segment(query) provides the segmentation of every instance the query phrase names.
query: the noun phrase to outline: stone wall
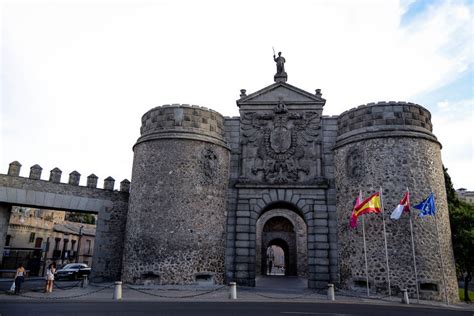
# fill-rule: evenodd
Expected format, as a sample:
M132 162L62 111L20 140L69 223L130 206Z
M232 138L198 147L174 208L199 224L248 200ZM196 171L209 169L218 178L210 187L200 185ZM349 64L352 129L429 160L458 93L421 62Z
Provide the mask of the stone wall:
M226 117L224 122L225 138L230 149L231 149L230 162L230 167L228 193L227 210L226 233L226 246L225 259L226 281L230 282L235 280L235 260L234 260L236 253L235 245L236 241L235 239L236 235L235 228L238 191L235 185L239 179L241 150L240 143L240 117Z
M217 143L224 146L223 137L224 119L219 113L204 107L197 106L173 104L156 107L150 110L142 116L141 136L138 140L136 145L142 142L149 140L170 138L177 139L179 138L200 140Z
M120 280L126 216L128 207L128 180L122 181L121 186L122 191L114 191L114 180L110 177L104 180L104 189L96 188L97 178L94 174L88 177L87 186L79 186L80 174L76 172L71 172L68 183L61 183L61 170L55 168L51 171L49 181L41 180L41 168L37 165L31 167L29 178L19 176L21 164L14 162L10 165L8 175L0 174L0 203L9 206L15 205L58 210L84 212L92 212L98 214L94 254L92 265L92 278L96 280Z
M327 227L321 227L318 229L320 232L325 231L327 232L329 247L327 257L329 261L330 271L330 281L337 284L339 279L338 266L339 259L338 252L338 235L337 231L338 227L336 207L336 192L335 169L334 155L332 150L336 142L337 134L337 116L323 116L321 121L322 139L322 166L323 176L327 183L328 187L325 192L326 196L326 212L321 212L315 215L323 219L327 217Z
M233 254L234 280L245 286L255 286L256 266L256 235L257 219L267 212L271 212L275 209L285 209L300 215L304 220L307 227L308 279L308 286L312 288L324 288L330 280L332 271L336 269L336 265L331 265L329 259L330 245L328 237L328 214L326 202L326 190L327 186L323 185L294 188L265 188L247 185L243 186L237 185L238 193L238 200L235 210L235 217L230 221L234 222L233 228L235 236Z
M229 151L223 139L223 117L215 112L202 108L187 106L172 106L154 108L143 116L142 134L134 148L134 158L129 213L128 213L123 271L123 280L127 282L140 283L175 284L191 284L209 278L220 284L224 282L225 232L227 193L229 174Z
M386 227L391 287L393 294L406 287L412 297L417 296L410 235L409 216L405 213L399 221L390 220L389 215L399 202L408 187L410 191L412 205L417 204L434 191L436 201L438 232L433 217L420 218L416 216L417 212L413 207L411 215L414 227L415 249L421 298L444 300L444 281L447 286L447 295L451 301L456 301L458 297L445 188L439 143L431 132L430 114L427 110L416 104L391 102L365 105L343 113L338 120L338 137L334 152L335 156L337 196L337 210L339 233L339 261L341 285L346 288L356 288L365 281L364 257L361 224L360 217L358 229L350 229L348 225L355 199L361 190L364 198L382 188ZM372 291L387 293L387 269L385 256L382 214L369 214L363 216L365 221L369 278Z
M5 204L0 204L0 262L2 262L5 243L6 243L6 239L8 228L11 211L11 205Z

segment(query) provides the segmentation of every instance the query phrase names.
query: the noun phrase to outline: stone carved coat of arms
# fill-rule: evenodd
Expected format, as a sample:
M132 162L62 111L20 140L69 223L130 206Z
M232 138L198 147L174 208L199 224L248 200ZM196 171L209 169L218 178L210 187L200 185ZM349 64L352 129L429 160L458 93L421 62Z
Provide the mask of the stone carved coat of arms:
M245 112L241 117L242 144L248 148L243 158L252 165L249 169L251 174L247 174L246 178L260 178L259 175L263 175L263 180L269 183L280 184L299 182L304 175L309 175L311 169L309 156L314 155L314 150L310 149L310 145L318 141L320 116L317 112L307 111L300 113L290 112L284 103L280 101L273 111L264 113L258 112Z

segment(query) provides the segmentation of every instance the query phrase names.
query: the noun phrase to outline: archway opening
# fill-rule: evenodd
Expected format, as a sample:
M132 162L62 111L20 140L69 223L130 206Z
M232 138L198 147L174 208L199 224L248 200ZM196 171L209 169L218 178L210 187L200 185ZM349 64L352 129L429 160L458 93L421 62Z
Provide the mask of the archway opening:
M256 257L255 261L256 283L257 287L302 289L307 287L308 268L307 229L307 225L304 219L294 208L268 208L261 213L256 223ZM270 270L270 258L272 262L272 266ZM274 205L282 206L281 204L272 204Z
M67 210L46 209L42 208L13 205L8 208L9 217L5 241L3 248L3 254L0 258L0 277L11 277L19 264L23 264L29 276L45 276L48 265L55 263L58 269L68 266L67 270L57 272L56 280L66 281L78 279L90 274L94 252L96 231L96 224L98 220L98 214L94 212L87 213Z
M288 247L284 241L278 240L274 240L271 245L268 246L266 252L266 271L262 271L262 275L273 276L284 276L287 270L288 262L288 257L287 253L288 251ZM279 243L283 247L278 246Z
M260 217L257 223L257 253L256 251L257 274L263 276L297 276L306 277L306 267L307 263L306 248L306 226L304 222L297 214L289 210L279 209L267 212ZM275 257L278 253L278 259ZM270 270L270 261L272 270Z

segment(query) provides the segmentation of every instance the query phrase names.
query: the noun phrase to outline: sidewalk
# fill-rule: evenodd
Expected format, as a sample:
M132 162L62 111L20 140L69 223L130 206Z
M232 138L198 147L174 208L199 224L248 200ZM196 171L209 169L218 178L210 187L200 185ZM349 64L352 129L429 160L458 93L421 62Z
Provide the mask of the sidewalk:
M123 284L122 289L122 302L144 301L157 302L161 301L166 302L236 302L240 301L251 302L263 302L326 303L330 304L334 302L328 300L325 291L315 291L299 286L295 288L284 288L266 287L264 282L255 288L243 287L237 287L237 300L229 300L230 287L225 285L206 286L192 285L187 286L155 285L133 285ZM92 283L83 289L79 283L74 287L60 289L56 287L53 293L44 293L40 290L25 292L20 295L0 294L0 302L13 301L50 301L65 302L69 301L98 302L107 302L114 301L114 283ZM351 304L392 305L401 305L401 297L372 297L368 298L359 293L336 291L336 303ZM407 307L420 307L447 308L457 310L474 311L474 306L461 303L450 305L441 302L425 301L419 303L412 299Z

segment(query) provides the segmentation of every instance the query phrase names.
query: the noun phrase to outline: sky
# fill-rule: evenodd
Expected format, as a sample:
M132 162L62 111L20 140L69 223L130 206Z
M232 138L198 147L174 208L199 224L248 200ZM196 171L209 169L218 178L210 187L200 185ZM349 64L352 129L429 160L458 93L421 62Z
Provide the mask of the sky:
M238 116L237 100L242 88L249 94L273 83L275 68L272 47L285 57L288 83L313 93L318 87L326 100L323 115L336 115L359 105L379 101L408 101L420 104L432 113L433 131L443 145L442 158L456 188L474 189L473 155L474 97L474 1L342 0L312 1L247 1L176 0L170 1L21 1L3 1L1 6L0 149L0 173L7 173L9 163L16 160L22 164L21 176L27 177L31 166L38 163L43 169L42 179L48 180L50 170L58 166L63 172L62 182L67 182L69 173L75 170L82 174L80 185L85 185L87 176L93 173L99 177L99 188L106 177L111 176L118 182L131 178L133 155L132 146L138 138L142 114L155 106L177 103L205 106L228 116Z

